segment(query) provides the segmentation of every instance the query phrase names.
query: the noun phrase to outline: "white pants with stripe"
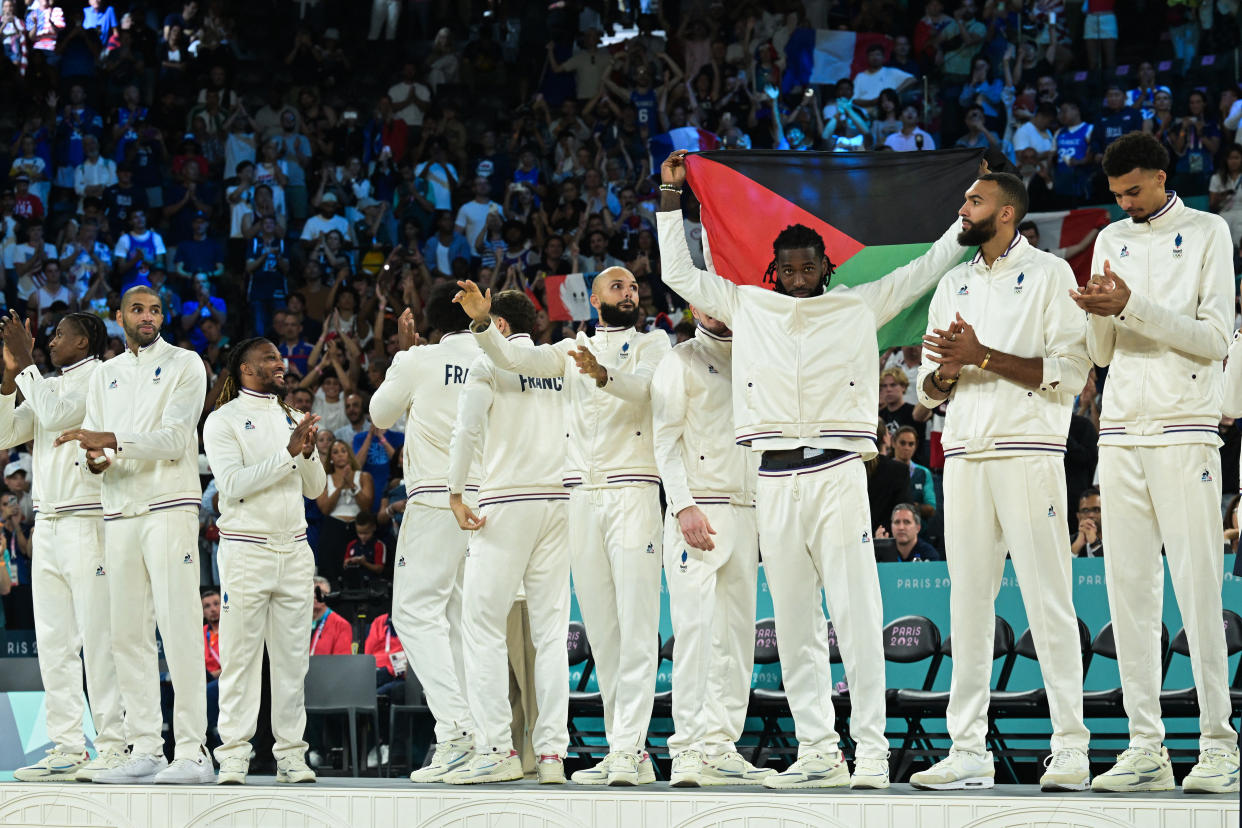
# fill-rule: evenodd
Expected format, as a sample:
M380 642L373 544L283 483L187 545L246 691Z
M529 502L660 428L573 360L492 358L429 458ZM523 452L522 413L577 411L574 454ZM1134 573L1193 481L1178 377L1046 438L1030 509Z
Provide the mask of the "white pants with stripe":
M109 594L110 574L104 558L104 523L101 517L69 516L37 518L32 539L32 596L39 653L39 666L45 693L47 736L57 749L78 755L86 749L83 728L83 662L96 738L94 744L98 751L125 751L127 744L112 648Z
M513 749L507 638L510 610L523 586L535 651L534 680L537 714L531 733L536 754L565 756L569 744L567 720L569 678L565 639L570 613L569 559L566 499L498 503L481 507L486 524L471 536L465 568L463 622L464 659L477 751L508 755Z
M1237 749L1237 735L1230 722L1228 660L1222 620L1223 536L1220 515L1220 451L1212 445L1193 444L1151 447L1101 446L1099 467L1106 582L1125 708L1129 719L1130 745L1157 751L1165 735L1159 700L1162 678L1161 639L1164 575L1163 545L1176 598L1187 637L1200 710L1201 748Z
M653 705L658 663L662 524L658 488L654 483L602 488L573 488L569 505L569 538L574 588L592 650L598 682L602 696L607 741L611 751L643 751Z
M272 693L271 718L274 758L303 758L308 743L303 740L306 721L304 689L310 655L306 643L310 632L314 568L314 555L305 540L276 544L251 543L221 539L219 550L221 585L219 707L218 729L222 744L214 753L218 763L227 758L249 759L259 711L264 645L268 650Z
M198 522L196 512L176 509L110 520L105 523L105 563L112 586L110 597L113 649L117 678L133 750L136 754L163 755L158 658L154 631L158 624L164 656L175 694L173 725L175 743L174 759L196 759L202 754L206 728L206 681L197 554Z
M462 628L462 593L468 533L460 528L451 510L410 503L407 508L398 538L391 619L417 677L422 684L427 703L434 717L437 743L470 737L474 731L467 696L467 685L464 670Z
M820 606L823 588L847 678L852 709L851 732L857 743L857 757L883 759L889 754L886 736L885 666L882 640L883 608L871 537L871 524L865 468L858 455L850 455L813 469L760 473L757 491L757 517L766 577L772 597L784 688L794 720L800 756L810 752L830 753L840 749L831 697L832 681L827 623Z
M758 543L755 509L723 503L698 506L716 533L712 538L715 548L709 551L692 549L685 543L677 516L670 512L666 515L663 552L674 636L672 672L672 710L676 733L667 740L670 753L693 749L712 757L731 752L744 727L753 670Z
M950 577L950 629L953 640L952 677L946 723L955 749L973 753L985 752L995 632L995 601L1000 589L1007 552L1020 585L1028 622L1041 667L1052 723L1051 749L1088 749L1089 734L1083 720L1081 648L1072 596L1072 557L1066 517L1066 488L1063 455L1056 454L979 459L950 458L946 464L944 477L947 566Z

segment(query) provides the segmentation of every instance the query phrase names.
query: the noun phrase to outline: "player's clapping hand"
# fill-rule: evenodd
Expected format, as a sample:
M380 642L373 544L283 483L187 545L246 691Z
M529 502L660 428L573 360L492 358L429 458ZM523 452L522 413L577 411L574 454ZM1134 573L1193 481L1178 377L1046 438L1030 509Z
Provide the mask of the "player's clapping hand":
M477 531L485 525L486 517L478 517L464 501L460 493L451 493L449 499L450 507L461 529L468 531Z
M606 383L608 376L607 370L600 365L592 352L583 343L576 349L571 349L568 353L574 360L580 373L591 376L601 388Z
M487 290L486 294L480 292L478 285L469 279L457 283L460 289L452 301L461 305L473 321L481 325L490 320L491 290Z
M404 351L420 345L425 344L418 333L412 309L407 307L398 318L397 326L398 330L398 341L400 350Z
M305 453L308 437L311 441L309 445L314 446L312 432L321 418L317 415L307 412L300 420L291 434L287 446L287 451L291 457L296 457L299 453Z
M1086 312L1101 316L1113 316L1122 313L1129 302L1131 292L1125 281L1111 269L1110 262L1105 260L1103 274L1093 274L1088 283L1078 290L1070 290L1070 297Z
M933 329L932 334L925 336L923 342L925 348L929 351L928 358L941 366L941 376L949 378L957 377L963 365L980 365L988 351L979 341L972 326L965 322L959 313L947 329Z
M29 319L24 322L15 311L11 311L7 317L0 317L0 337L3 341L5 350L5 368L16 373L34 363L33 353L34 339Z
M698 506L690 506L679 511L677 516L681 532L687 544L691 547L698 550L709 551L715 548L710 536L716 534L707 518Z
M117 447L114 433L87 430L78 428L63 432L54 442L55 447L71 441L77 441L81 448L89 452L93 450L113 449Z

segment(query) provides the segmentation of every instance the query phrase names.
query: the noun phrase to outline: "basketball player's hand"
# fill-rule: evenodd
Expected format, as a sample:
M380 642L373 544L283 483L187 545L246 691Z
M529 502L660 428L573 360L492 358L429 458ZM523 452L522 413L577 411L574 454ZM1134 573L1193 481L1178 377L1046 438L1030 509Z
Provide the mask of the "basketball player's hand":
M34 339L29 320L24 322L15 311L10 311L8 316L0 318L0 337L3 341L6 350L5 369L17 373L34 363L33 353Z
M111 464L111 460L107 458L105 454L102 450L93 449L86 452L88 470L94 474L102 474Z
M598 387L602 387L606 383L608 376L607 369L600 365L591 351L585 345L581 345L576 349L571 349L568 353L574 360L580 373L591 376L595 381Z
M287 451L291 457L295 457L306 450L307 442L312 430L320 420L320 416L307 412L301 419L291 433L287 446Z
M304 459L309 459L313 456L316 446L316 442L318 430L318 426L312 426L307 433L303 442L302 449L302 455Z
M478 517L464 502L461 494L451 494L449 499L450 507L461 529L468 531L477 531L485 525L486 517Z
M1103 274L1094 274L1085 286L1078 290L1071 290L1070 295L1080 308L1091 314L1102 316L1118 316L1128 304L1132 292L1124 280L1112 270L1109 261L1105 260Z
M660 169L661 183L681 187L685 184L686 177L686 170L685 161L688 151L684 150L675 150L663 162Z
M470 280L457 282L460 289L452 301L461 305L462 309L470 316L473 321L481 325L489 321L490 317L491 297L491 289L487 290L486 294L481 293L476 283Z
M61 434L54 442L55 447L71 441L77 441L85 451L109 449L115 450L117 446L115 435L111 432L92 431L83 429L72 429Z
M924 346L929 352L929 359L940 366L941 376L950 379L957 377L960 373L963 365L980 363L987 352L979 342L972 327L958 314L946 329L933 329L932 334L925 336L923 342Z
M420 345L425 344L418 333L412 309L407 307L399 317L397 322L399 346L400 350L404 351Z
M677 515L680 529L687 544L697 550L710 551L715 548L710 536L716 533L699 507L692 505L681 510Z

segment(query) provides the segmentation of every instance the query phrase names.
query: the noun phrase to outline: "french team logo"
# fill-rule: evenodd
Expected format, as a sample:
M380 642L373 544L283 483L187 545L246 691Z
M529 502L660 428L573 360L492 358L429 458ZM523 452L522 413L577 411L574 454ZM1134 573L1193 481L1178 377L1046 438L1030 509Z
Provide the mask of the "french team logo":
M224 591L222 598L222 612L229 612L230 608L229 600L227 591Z
M1172 254L1174 258L1181 258L1183 254L1182 245L1182 237L1179 232L1174 239L1174 247Z
M629 354L629 348L630 346L628 342L622 344L619 354L619 359L623 360L628 358Z
M967 285L963 284L957 291L957 295L962 296L969 295L969 290Z
M682 555L681 556L679 570L684 573L687 572L688 555L688 551L683 549Z
M152 379L153 384L158 384L161 380L161 376L162 368L157 366L154 371L153 380Z
M1020 273L1017 278L1013 291L1015 295L1020 295L1023 289L1024 273Z

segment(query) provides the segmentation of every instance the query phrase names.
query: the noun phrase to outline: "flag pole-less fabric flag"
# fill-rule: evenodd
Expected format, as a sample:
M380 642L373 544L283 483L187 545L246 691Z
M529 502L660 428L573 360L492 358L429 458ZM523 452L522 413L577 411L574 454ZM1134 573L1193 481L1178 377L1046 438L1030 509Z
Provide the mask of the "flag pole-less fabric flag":
M1027 214L1026 219L1035 223L1039 234L1041 248L1053 252L1071 247L1082 241L1091 230L1101 228L1112 222L1107 208L1098 207L1055 212ZM1067 259L1080 286L1085 285L1089 279L1093 245L1089 245L1074 256Z
M889 36L881 33L855 32L824 29L796 29L785 45L786 69L782 77L782 91L787 92L811 84L836 84L840 79L852 78L867 68L866 51L874 42L884 46L886 63L891 53L893 42Z
M924 152L827 153L821 152L719 151L687 156L688 184L701 203L701 219L715 272L738 284L764 284L766 271L773 258L773 241L788 225L803 224L817 231L825 241L827 256L837 268L829 285L855 285L878 279L926 251L944 231L964 202L964 194L977 175L980 151L955 149ZM926 327L931 290L878 331L880 349L919 343Z
M654 135L647 140L652 174L656 174L664 160L675 150L686 150L694 152L713 150L719 146L718 138L714 133L692 126L674 128L668 132Z
M597 320L597 312L589 301L593 281L597 272L547 276L544 282L548 316L550 321L582 321L593 322Z

